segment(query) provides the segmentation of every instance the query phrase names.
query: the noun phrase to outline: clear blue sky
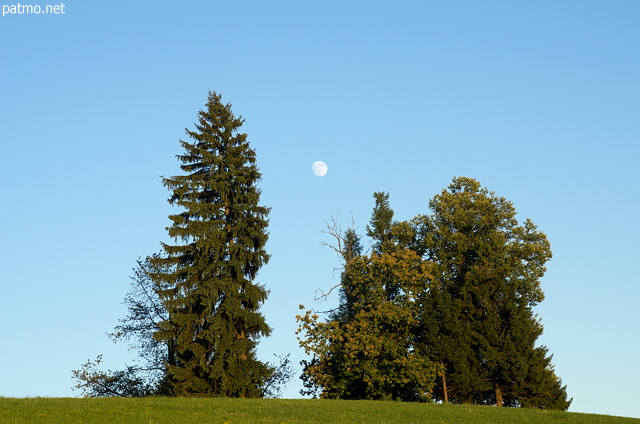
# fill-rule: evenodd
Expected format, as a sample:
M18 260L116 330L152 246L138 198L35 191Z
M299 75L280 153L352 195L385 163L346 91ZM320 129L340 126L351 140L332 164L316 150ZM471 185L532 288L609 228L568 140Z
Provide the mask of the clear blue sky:
M316 290L336 284L338 257L322 246L324 221L337 213L344 226L353 217L362 233L370 219L373 191L388 190L398 220L428 212L427 202L456 176L476 177L485 187L513 201L521 219L530 217L549 237L555 255L542 282L547 298L537 309L546 330L540 341L550 348L556 368L574 401L570 410L640 417L640 311L638 158L640 149L640 1L351 1L68 1L61 15L7 15L0 18L0 157L2 242L1 246L0 396L74 396L70 370L102 353L113 370L134 355L105 337L126 313L122 303L136 259L157 252L172 212L159 176L177 173L178 140L193 123L210 90L218 91L246 121L245 127L263 173L263 204L272 207L268 250L273 258L258 277L272 292L263 310L274 331L258 348L262 360L290 351L296 363L303 357L294 335L298 304L325 310L338 299L318 305L313 300ZM324 160L330 171L322 179L311 174L311 163ZM296 378L285 395L295 398L301 385ZM60 4L35 0L30 4Z

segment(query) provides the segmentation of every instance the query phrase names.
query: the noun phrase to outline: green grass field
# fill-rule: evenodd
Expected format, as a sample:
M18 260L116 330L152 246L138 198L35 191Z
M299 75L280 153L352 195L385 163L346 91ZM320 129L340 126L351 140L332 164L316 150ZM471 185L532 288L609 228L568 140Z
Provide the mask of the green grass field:
M441 405L372 401L361 401L234 399L158 398L132 399L123 398L93 399L58 398L32 398L24 399L0 398L0 423L142 423L146 424L169 423L185 424L198 423L343 423L351 424L362 423L469 423L480 424L557 423L640 424L640 419L552 411L472 406Z

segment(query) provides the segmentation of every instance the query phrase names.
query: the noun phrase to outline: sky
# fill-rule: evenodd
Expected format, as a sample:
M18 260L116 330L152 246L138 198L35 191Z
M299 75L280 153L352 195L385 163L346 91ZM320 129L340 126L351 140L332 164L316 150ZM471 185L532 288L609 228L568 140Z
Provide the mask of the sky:
M549 238L554 256L541 283L547 299L535 308L546 330L538 341L549 348L556 370L574 400L569 411L640 417L640 336L638 252L640 197L637 161L640 153L640 3L635 1L350 1L225 1L183 0L31 1L30 5L59 6L57 14L8 13L0 17L0 176L1 180L0 311L0 396L78 396L70 371L102 353L107 367L117 369L136 355L105 337L127 312L123 303L136 260L159 251L173 212L160 177L178 175L179 143L214 89L241 117L262 174L262 203L271 208L267 251L272 257L257 278L271 290L262 310L274 333L259 343L258 355L264 362L289 352L295 365L305 357L294 335L299 304L322 311L336 305L337 295L319 304L315 294L338 284L340 260L323 242L331 241L322 231L333 216L345 229L352 220L364 234L373 206L373 191L387 191L398 221L428 213L428 201L458 176L473 177L491 191L512 201L520 219L531 218ZM329 165L326 177L315 177L310 166L319 159ZM301 384L297 376L286 389L285 397L298 397ZM2 0L3 12L19 3Z

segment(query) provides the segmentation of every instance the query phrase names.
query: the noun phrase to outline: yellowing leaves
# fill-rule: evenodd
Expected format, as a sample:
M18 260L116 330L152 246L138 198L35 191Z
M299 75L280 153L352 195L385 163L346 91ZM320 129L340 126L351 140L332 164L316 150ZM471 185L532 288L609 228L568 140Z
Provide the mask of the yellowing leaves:
M350 319L342 321L337 320L322 322L317 314L307 310L304 315L297 315L299 344L313 359L305 368L306 377L323 388L322 398L359 398L382 399L391 398L404 391L426 395L432 388L437 366L425 358L412 353L412 335L417 322L416 298L418 293L427 289L431 280L431 265L420 258L414 251L400 250L391 253L354 258L348 265L343 279L344 289L354 299Z

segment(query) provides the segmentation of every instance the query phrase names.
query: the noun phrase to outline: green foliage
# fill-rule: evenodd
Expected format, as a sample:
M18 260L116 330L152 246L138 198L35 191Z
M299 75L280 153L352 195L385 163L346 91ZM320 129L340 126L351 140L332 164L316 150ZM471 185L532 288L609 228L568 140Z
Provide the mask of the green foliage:
M416 298L419 291L423 289L430 276L428 266L414 252L403 250L394 253L355 258L347 264L343 277L343 290L347 298L353 300L349 320L321 322L318 315L308 311L298 316L300 344L313 359L305 363L305 378L309 385L321 387L321 397L338 399L392 399L410 401L428 400L437 368L435 364L412 350L412 336L418 324Z
M85 397L127 397L174 396L173 388L166 369L166 364L171 362L167 344L154 339L153 334L157 331L159 322L169 317L157 294L159 289L149 277L150 268L149 257L144 261L139 261L132 279L131 288L124 301L128 308L128 314L109 336L115 342L127 341L131 349L139 353L134 365L127 365L123 370L101 370L102 354L93 361L89 360L78 369L71 372L76 381L75 390L80 390ZM274 371L261 388L261 396L274 398L280 395L285 385L292 379L294 373L288 355L275 355L277 360L267 365Z
M335 311L330 314L330 319L344 323L349 321L353 318L354 308L354 304L357 300L351 290L348 290L350 277L348 274L343 272L341 276L340 293L340 305ZM348 228L344 233L342 250L339 251L347 267L352 261L361 256L362 252L362 246L359 237L353 228Z
M392 238L392 229L394 224L393 220L394 212L390 207L389 202L389 194L384 192L374 192L375 205L371 217L370 223L367 227L367 235L374 240L373 248L373 252L377 254L388 253L394 250L395 245Z
M104 371L99 368L102 361L102 355L98 355L95 361L88 361L82 365L80 369L72 371L73 377L78 381L74 388L82 391L83 396L92 398L103 397L144 397L154 395L156 391L155 387L143 378L140 374L140 369L132 366L127 366L125 370L108 370Z
M278 358L278 362L268 364L272 371L268 379L267 378L261 388L262 390L261 397L268 398L276 398L280 397L285 386L293 378L295 371L291 364L290 355L291 354L281 355L273 354Z
M185 209L182 213L170 216L174 225L168 229L171 236L183 243L176 245L163 244L164 253L138 263L131 292L124 298L130 312L110 336L115 341L127 340L139 354L139 363L120 371L100 370L101 356L72 372L83 395L91 397L121 396L134 397L158 395L235 396L242 397L277 396L293 374L287 354L275 365L265 364L255 359L256 339L270 331L258 309L267 296L267 290L253 282L259 268L269 260L265 250L268 209L258 205L260 192L255 186L260 177L255 162L255 154L246 141L246 134L237 134L243 120L233 116L230 105L222 105L220 95L210 93L206 111L201 111L195 131L186 130L194 143L181 142L186 152L178 157L186 174L163 180L174 193L168 201Z
M570 403L566 398L566 390L552 371L545 347L535 347L535 342L542 332L542 326L531 308L544 299L539 280L545 272L545 264L552 256L546 236L528 219L521 226L515 218L516 212L512 203L481 187L477 181L469 178L455 178L450 186L430 202L431 215L414 218L417 250L434 263L434 271L438 278L431 291L424 296L425 308L424 312L421 350L434 360L444 364L446 373L435 396L443 400L446 383L449 401L463 403L482 403L515 406L523 405L567 409Z
M184 174L164 179L164 185L173 191L168 203L182 208L182 212L169 216L174 224L167 231L177 244L162 244L163 255L152 259L152 265L165 271L150 273L152 280L164 288L158 293L169 317L161 321L155 335L157 341L168 343L171 361L167 365L176 395L248 397L260 396L262 387L273 370L255 358L257 339L271 332L259 310L268 293L264 287L253 282L258 271L269 259L264 247L267 240L268 208L259 205L261 191L255 186L262 177L256 165L255 152L250 148L246 134L238 132L244 121L232 113L230 104L222 104L220 95L211 92L204 110L199 112L195 131L185 130L191 141L180 141L185 153L178 155Z
M552 254L546 237L529 219L519 224L512 203L480 186L478 182L469 178L454 178L452 184L429 202L432 214L403 222L394 221L388 193L374 192L375 204L367 232L374 242L371 257L348 255L345 249L339 249L346 264L340 283L341 304L325 323L310 311L298 317L300 344L313 359L306 362L303 378L310 394L317 387L324 398L417 400L431 398L442 402L488 404L567 410L570 404L565 388L555 374L546 346L535 346L543 328L532 308L544 299L539 281ZM331 233L343 247L346 237L336 236L336 225Z
M300 399L294 400L274 399L186 398L102 399L46 398L16 399L0 398L0 422L12 423L75 424L196 424L207 423L252 424L256 423L293 424L329 423L333 424L406 423L437 424L551 424L555 423L576 424L640 424L640 419L522 408L518 409L468 405L442 405L418 403L375 401L322 400Z

